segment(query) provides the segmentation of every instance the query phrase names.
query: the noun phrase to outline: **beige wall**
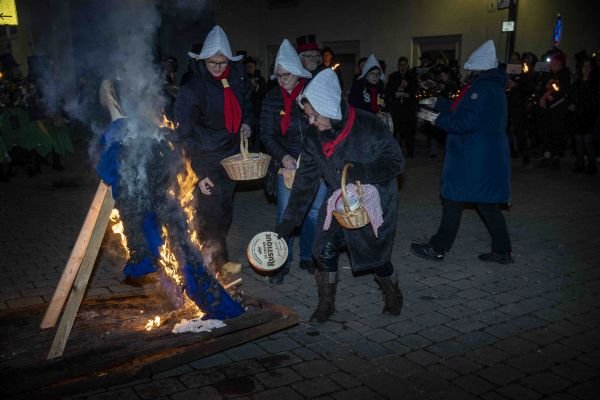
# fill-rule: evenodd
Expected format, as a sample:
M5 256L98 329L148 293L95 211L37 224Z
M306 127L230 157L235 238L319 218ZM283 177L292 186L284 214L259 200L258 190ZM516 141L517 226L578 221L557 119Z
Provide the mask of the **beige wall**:
M505 54L506 36L501 31L502 20L508 20L508 9L495 10L496 0L381 0L360 1L340 0L299 0L300 7L268 9L266 0L220 0L216 14L216 21L228 33L233 49L243 49L265 61L267 45L279 44L285 36L293 42L298 35L315 33L319 42L327 41L360 40L361 55L365 56L373 52L393 69L398 55L412 56L412 37L452 35L462 35L462 47L461 62L480 44L489 38L495 40L499 59L503 62ZM516 45L516 51L530 50L539 55L551 47L552 30L555 16L558 11L563 15L565 27L561 46L570 56L582 49L600 48L600 23L594 22L594 14L590 12L593 0L519 0ZM414 66L418 60L411 60Z

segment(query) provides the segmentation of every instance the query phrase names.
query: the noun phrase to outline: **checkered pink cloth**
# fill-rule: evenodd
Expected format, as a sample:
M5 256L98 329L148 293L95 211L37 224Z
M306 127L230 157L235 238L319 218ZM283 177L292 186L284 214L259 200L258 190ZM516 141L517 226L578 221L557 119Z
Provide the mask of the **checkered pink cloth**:
M378 229L383 223L383 211L381 207L381 203L379 194L376 188L372 185L366 184L368 185L361 185L362 187L364 197L364 205L368 215L375 237L378 237ZM337 189L327 201L327 212L323 228L324 230L328 230L331 224L333 216L332 213L335 209L337 204L342 202L342 193L341 189ZM346 185L346 192L349 197L358 196L357 186L351 183Z

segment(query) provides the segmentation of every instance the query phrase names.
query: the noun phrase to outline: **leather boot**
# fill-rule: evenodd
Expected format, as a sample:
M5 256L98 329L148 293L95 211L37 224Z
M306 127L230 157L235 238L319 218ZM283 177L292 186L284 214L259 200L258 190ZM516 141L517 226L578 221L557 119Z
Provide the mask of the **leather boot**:
M397 277L395 274L388 277L380 277L375 274L375 278L384 294L384 305L382 313L385 315L400 315L403 304L403 297L398 284Z
M318 290L318 304L315 312L311 315L310 320L312 322L317 322L321 323L326 321L335 311L335 299L338 277L337 272L328 272L317 269L315 272L315 278Z

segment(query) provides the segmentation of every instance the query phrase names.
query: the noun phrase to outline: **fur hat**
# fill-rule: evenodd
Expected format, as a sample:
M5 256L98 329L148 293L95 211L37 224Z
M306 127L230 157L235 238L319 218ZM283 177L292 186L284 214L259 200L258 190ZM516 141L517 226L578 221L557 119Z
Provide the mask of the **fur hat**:
M498 67L498 60L496 55L496 51L494 43L491 39L485 42L472 53L467 60L464 65L464 70L476 70L480 71L489 70Z
M338 120L342 120L341 105L341 89L337 75L331 68L325 68L313 78L298 98L298 103L303 109L302 102L303 99L307 99L318 114L331 119Z
M223 30L219 25L216 25L208 34L203 44L200 54L197 54L189 51L188 54L191 58L198 59L207 59L217 54L221 54L231 61L239 61L244 57L243 55L233 56L227 36Z
M294 75L301 77L307 78L311 78L312 74L304 68L298 55L298 54L291 43L288 39L284 39L278 51L274 64L274 70L276 70L278 65L279 65ZM275 79L275 75L271 75L271 79Z

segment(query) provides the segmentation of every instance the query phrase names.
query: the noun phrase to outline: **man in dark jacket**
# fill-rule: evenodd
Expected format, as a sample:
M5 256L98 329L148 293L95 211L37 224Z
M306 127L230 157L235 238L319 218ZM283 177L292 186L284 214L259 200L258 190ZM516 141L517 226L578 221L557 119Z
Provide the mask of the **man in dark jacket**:
M407 157L410 158L414 157L414 146L417 122L416 115L416 101L415 97L417 89L417 81L416 77L409 69L408 59L405 57L398 58L398 71L391 74L388 78L388 82L386 86L385 99L392 116L394 125L394 134L399 143L404 141Z
M175 119L179 125L177 132L177 138L182 144L187 155L191 160L193 168L199 179L199 193L196 223L200 239L211 254L213 268L217 273L228 261L226 238L232 219L235 183L229 178L219 161L239 152L240 134L250 137L253 115L250 90L244 67L239 61L243 56L233 56L226 35L219 26L215 26L207 36L200 54L188 53L192 58L198 58L198 74L192 75L181 87L175 105Z
M342 169L346 163L351 163L350 180L374 186L379 193L384 222L379 228L376 237L372 226L368 225L362 228L350 230L343 228L334 220L328 230L322 229L328 209L325 202L321 208L317 225L318 229L312 252L318 262L315 276L318 289L319 302L316 310L311 317L311 321L324 322L335 312L335 297L337 285L338 256L344 246L350 255L353 272L372 270L385 295L384 314L400 315L402 305L402 297L390 258L396 229L398 190L396 177L402 173L404 161L400 148L383 122L373 114L341 105L341 91L336 74L330 69L325 69L314 77L299 99L311 126L303 143L301 163L296 175L289 202L281 224L275 230L282 237L287 238L304 217L322 178L326 183L330 194L340 187Z
M489 40L473 52L465 64L465 70L475 71L476 75L472 82L461 91L461 95L451 103L438 99L436 106L441 114L419 111L419 117L434 123L448 134L442 179L441 192L443 211L441 223L437 233L426 243L412 243L411 248L413 253L420 257L442 262L445 253L451 249L460 224L464 203L475 203L492 236L492 252L479 255L480 260L505 264L512 263L511 246L505 220L498 206L510 202L510 152L506 133L507 119L507 103L504 91L506 84L506 74L499 68L493 41Z

